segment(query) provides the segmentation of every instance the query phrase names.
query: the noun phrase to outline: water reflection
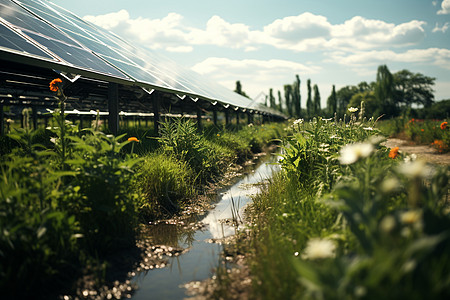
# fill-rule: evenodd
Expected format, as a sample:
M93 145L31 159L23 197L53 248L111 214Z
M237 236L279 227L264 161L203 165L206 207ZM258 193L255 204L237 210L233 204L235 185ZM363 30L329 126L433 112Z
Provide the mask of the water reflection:
M187 249L179 254L167 258L168 267L156 269L146 272L139 272L133 281L139 286L132 299L181 299L185 297L185 290L180 285L195 280L203 280L210 277L219 260L219 256L222 251L222 246L218 243L211 243L211 240L218 239L234 234L241 224L239 219L243 218L244 208L251 200L251 195L256 194L258 190L257 184L269 179L274 171L280 169L275 163L279 157L275 155L269 155L260 160L264 161L252 172L241 179L233 185L220 193L215 200L216 206L210 211L206 213L193 215L188 220L184 220L184 224L169 224L165 223L149 226L147 234L153 245L162 245L176 249Z

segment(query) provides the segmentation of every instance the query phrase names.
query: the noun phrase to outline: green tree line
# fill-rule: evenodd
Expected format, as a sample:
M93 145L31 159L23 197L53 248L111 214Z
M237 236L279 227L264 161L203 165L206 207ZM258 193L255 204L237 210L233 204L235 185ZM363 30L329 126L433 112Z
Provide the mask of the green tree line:
M393 117L413 111L422 106L424 111L436 118L436 113L431 108L434 102L434 90L435 78L424 75L420 73L415 73L405 69L392 73L386 65L379 65L375 81L368 83L364 80L356 85L347 85L336 91L335 85L332 86L331 93L327 99L325 108L321 108L321 96L317 84L312 85L311 80L307 78L307 96L303 109L300 88L301 83L300 76L296 74L294 83L283 85L283 91L278 90L278 103L274 95L274 91L271 87L266 105L272 108L276 109L290 117L310 119L315 116L331 117L335 115L342 118L349 107L360 107L363 101L365 109L364 113L366 117L378 116ZM242 90L241 84L237 80L235 92L248 97ZM284 91L284 99L282 93Z

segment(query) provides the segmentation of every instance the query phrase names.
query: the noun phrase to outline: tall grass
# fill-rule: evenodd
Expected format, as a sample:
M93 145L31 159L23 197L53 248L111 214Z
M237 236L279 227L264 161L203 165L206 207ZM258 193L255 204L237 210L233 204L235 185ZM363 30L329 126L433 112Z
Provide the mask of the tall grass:
M281 162L282 170L262 193L254 199L253 212L250 216L251 241L244 241L253 278L253 297L264 299L378 299L383 297L420 299L424 298L443 299L449 297L450 292L450 216L448 212L448 168L438 168L399 154L380 145L382 138L372 122L359 121L356 116L350 116L350 120L344 121L326 120L319 118L308 123L297 119L290 128L292 134L284 143L285 152Z
M203 185L224 173L229 165L236 162L238 157L249 157L251 147L237 132L231 133L218 132L219 136L228 136L228 143L219 142L217 134L212 139L197 131L196 123L182 119L161 124L161 136L156 140L154 132L138 130L132 132L133 136L122 134L116 137L93 129L79 130L78 126L67 120L63 113L56 111L48 128L31 131L28 125L23 129L15 129L6 137L1 137L0 158L0 288L3 297L9 299L38 298L47 299L56 295L49 295L49 291L73 288L74 282L88 265L107 266L107 258L124 248L129 249L135 246L138 222L168 217L182 209L187 201L192 201ZM233 135L244 146L234 148ZM261 142L260 147L269 141L258 137ZM65 98L61 96L61 108ZM107 271L105 266L99 273Z
M186 162L176 160L166 154L160 153L151 153L146 155L137 169L135 178L136 186L140 191L139 210L141 216L146 220L153 220L159 218L166 217L183 208L184 204L195 195L195 182L196 178L193 171Z

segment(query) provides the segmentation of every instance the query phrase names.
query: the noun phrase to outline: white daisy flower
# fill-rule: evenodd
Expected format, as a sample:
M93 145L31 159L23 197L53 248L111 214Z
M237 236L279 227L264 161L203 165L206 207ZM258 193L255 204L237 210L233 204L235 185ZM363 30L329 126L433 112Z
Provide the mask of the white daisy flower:
M308 241L305 249L302 255L302 258L307 259L315 259L330 258L335 257L336 246L334 242L328 239L313 238Z
M367 157L373 152L374 148L372 144L368 143L355 143L353 144L349 144L341 148L339 160L341 164L347 165L352 164L359 160L360 158L364 158Z

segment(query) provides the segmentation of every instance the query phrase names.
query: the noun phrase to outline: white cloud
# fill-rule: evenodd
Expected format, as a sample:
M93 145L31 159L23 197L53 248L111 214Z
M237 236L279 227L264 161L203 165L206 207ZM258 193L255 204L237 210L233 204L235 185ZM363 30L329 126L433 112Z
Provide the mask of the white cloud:
M443 0L441 4L441 10L438 11L437 14L450 14L450 0Z
M244 91L250 96L255 96L261 92L263 88L278 86L282 86L295 80L295 74L301 74L301 76L308 76L319 72L322 68L315 66L308 66L292 61L272 59L273 60L257 60L253 59L235 60L218 57L210 57L192 67L193 70L200 74L205 75L217 82L231 89L234 88L236 80L240 80L243 86Z
M436 24L432 31L433 33L436 32L440 32L444 33L448 30L449 26L449 22L447 22L441 27L439 27L437 22Z
M163 48L169 51L183 52L192 51L192 47L188 46L189 42L187 38L187 30L181 25L183 18L180 14L170 13L165 17L161 19L151 19L139 17L135 19L131 18L129 14L126 10L120 10L119 12L96 16L85 16L84 19L113 32L132 41L141 43L151 48L156 49Z
M193 44L206 44L232 48L240 48L248 46L250 31L248 26L240 23L232 24L227 22L218 16L213 16L207 22L205 30L201 29L192 29L188 35L188 40Z
M271 37L291 43L296 43L305 40L315 38L325 38L329 37L332 27L325 17L312 14L312 13L307 12L297 16L291 16L276 20L270 24L264 27L264 33Z
M391 50L385 50L377 51L375 50L363 52L362 51L353 53L348 55L344 53L340 52L331 53L329 62L336 62L340 64L354 66L362 66L370 64L376 65L381 63L394 62L419 63L425 63L443 67L450 70L450 49L434 48L429 48L427 49L413 49L401 53L397 53Z
M248 25L241 23L230 23L218 16L214 16L209 19L204 28L196 28L185 26L181 15L174 13L170 13L162 19L150 19L140 17L133 19L125 9L118 12L96 16L86 16L85 19L114 32L131 40L136 41L154 49L182 52L192 51L194 45L214 45L222 47L253 51L264 45L269 45L276 48L297 51L314 51L343 49L349 51L356 49L373 49L388 46L407 46L419 43L425 36L424 26L426 22L414 20L397 25L378 20L367 19L357 16L340 24L333 25L325 17L307 12L296 16L291 16L276 20L266 26L261 30L251 30Z
M296 51L313 51L329 49L366 49L377 48L385 46L406 46L419 43L426 35L423 27L426 23L422 21L413 20L409 22L397 25L378 20L366 19L357 15L341 24L332 25L325 17L311 14L312 13L305 13L298 16L275 20L274 22L264 27L264 33L267 37L264 42L278 48L288 49Z

